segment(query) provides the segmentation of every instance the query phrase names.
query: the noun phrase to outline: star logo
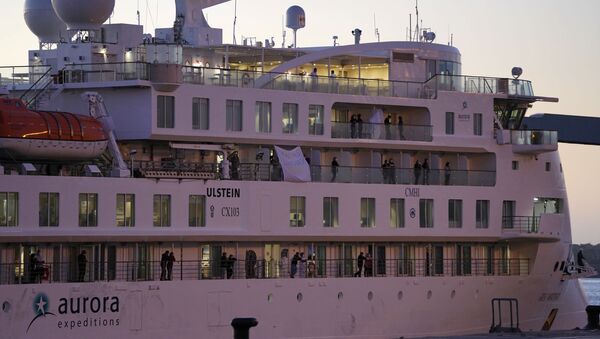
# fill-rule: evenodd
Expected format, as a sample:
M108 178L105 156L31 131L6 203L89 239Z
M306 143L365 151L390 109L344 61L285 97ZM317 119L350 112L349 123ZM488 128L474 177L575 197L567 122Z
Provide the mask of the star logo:
M41 317L46 317L46 315L51 315L55 316L53 313L49 312L50 303L49 298L45 293L41 292L36 295L33 300L33 309L35 316L30 323L27 329L26 333L27 333L35 321Z

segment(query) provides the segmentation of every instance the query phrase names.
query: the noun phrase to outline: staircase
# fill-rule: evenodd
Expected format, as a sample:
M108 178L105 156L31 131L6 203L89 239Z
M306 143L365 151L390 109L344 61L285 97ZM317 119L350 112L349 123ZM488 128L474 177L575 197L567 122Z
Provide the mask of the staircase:
M55 84L55 78L52 74L52 68L50 68L38 79L37 79L31 87L21 95L20 99L23 100L29 109L38 110L43 109L49 105L64 89L64 85L60 84Z

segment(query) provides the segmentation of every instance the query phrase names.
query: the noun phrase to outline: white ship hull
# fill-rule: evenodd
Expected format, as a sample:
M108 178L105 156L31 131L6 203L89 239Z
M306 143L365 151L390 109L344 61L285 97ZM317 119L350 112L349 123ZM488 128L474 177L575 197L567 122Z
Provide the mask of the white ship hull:
M390 338L487 333L492 323L490 299L497 297L517 298L519 302L519 325L522 331L540 330L553 308L559 309L552 329L569 329L585 325L584 299L577 280L560 282L557 275L532 277L476 277L380 278L295 279L184 281L164 281L129 283L49 284L3 287L0 296L9 303L11 317L0 317L0 324L4 338L103 338L126 339L135 338L160 339L170 337L181 339L203 338L230 339L233 335L231 320L236 317L255 317L260 324L251 330L251 338ZM116 296L119 300L119 312L91 312L89 304L85 313L73 314L58 313L59 298L99 298ZM27 332L28 327L35 315L32 308L33 300L40 293L45 293L49 298L51 314L36 319Z

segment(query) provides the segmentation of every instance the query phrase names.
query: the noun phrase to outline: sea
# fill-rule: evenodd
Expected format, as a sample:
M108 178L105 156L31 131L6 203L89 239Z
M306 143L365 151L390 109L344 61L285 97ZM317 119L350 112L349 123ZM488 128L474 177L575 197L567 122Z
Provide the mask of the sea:
M600 278L587 278L585 279L579 279L581 285L584 291L588 298L588 305L600 305Z

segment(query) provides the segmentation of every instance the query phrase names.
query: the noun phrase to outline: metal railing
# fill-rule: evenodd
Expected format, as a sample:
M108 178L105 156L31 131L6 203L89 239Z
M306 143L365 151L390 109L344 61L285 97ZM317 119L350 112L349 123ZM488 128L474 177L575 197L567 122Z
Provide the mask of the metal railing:
M148 63L138 62L123 62L121 63L110 63L88 64L74 64L65 66L64 70L58 74L59 83L77 83L100 82L135 80L149 80L148 67Z
M432 141L432 126L428 125L395 125L379 123L361 123L339 122L332 122L331 133L332 138L349 138L387 140L398 140L421 141Z
M511 130L510 132L511 144L518 145L558 145L558 135L557 131L528 130Z
M391 168L371 167L335 166L335 174L333 166L310 165L311 182L327 182L373 184L433 185L464 186L494 186L496 181L496 171L429 169L416 170L412 168ZM236 169L230 164L229 178L222 178L222 170L213 164L190 163L177 161L157 162L133 161L134 172L144 176L150 171L170 171L183 174L190 172L214 173L221 179L226 179L246 181L284 181L282 167L276 164L258 163L241 163Z
M540 221L540 216L502 216L502 228L503 232L528 233L538 233L539 229Z
M76 262L64 262L44 265L31 269L30 265L22 263L12 264L0 264L0 284L51 283L108 281L146 281L179 280L246 279L263 279L376 277L417 277L440 276L508 276L529 275L531 261L527 258L513 259L446 259L440 260L416 259L366 259L362 268L358 267L355 259L319 259L298 261L294 264L289 258L278 260L238 260L234 261L210 260L185 260L175 261L171 268L156 261L132 261L88 262L83 270Z
M50 71L51 67L49 66L5 66L0 68L0 86L7 86L13 88L20 86L24 86L28 85L30 86L34 84L47 73Z
M468 93L493 94L504 94L516 96L533 96L534 94L531 82L527 80L503 78L476 76L460 75L453 75L437 74L424 83L424 89L433 93L440 91L454 91Z

